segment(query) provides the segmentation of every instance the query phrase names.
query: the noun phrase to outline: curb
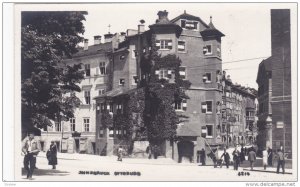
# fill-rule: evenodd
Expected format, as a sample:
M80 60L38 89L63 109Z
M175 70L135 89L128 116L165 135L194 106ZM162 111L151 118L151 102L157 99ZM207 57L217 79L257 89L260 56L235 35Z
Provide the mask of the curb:
M277 173L276 171L272 171L262 170L254 170L256 169L250 170L252 169L245 169L245 168L242 170L249 171L253 171L260 172L273 173ZM292 176L292 173L290 172L286 172L283 174L291 174ZM278 173L280 174L282 174L282 172Z

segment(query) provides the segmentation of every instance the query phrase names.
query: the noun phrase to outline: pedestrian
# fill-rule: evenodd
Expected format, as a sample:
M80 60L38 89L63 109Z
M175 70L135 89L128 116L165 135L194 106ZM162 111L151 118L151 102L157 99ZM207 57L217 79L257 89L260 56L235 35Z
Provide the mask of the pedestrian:
M277 166L277 174L279 174L280 167L282 167L282 172L284 175L285 171L285 167L284 169L285 165L285 161L284 154L281 149L278 149L277 156L278 161Z
M268 153L266 149L264 150L263 151L263 165L265 171L268 164Z
M123 150L122 146L119 146L118 150L117 151L118 158L117 161L122 161L123 154Z
M221 156L221 160L224 156L224 160L227 168L229 168L230 160L230 156L228 152L227 153L226 149L225 147L224 152Z
M206 165L206 154L204 149L202 148L200 156L200 160L203 166Z
M154 159L157 159L160 151L158 146L156 145L154 145L153 150Z
M240 160L241 165L245 159L245 152L243 147L241 147Z
M146 153L148 154L148 159L151 159L152 157L153 152L152 147L151 145L148 145L146 149Z
M35 168L37 154L39 153L40 149L40 145L38 141L34 139L34 134L33 132L29 132L28 137L25 138L22 142L22 151L25 156L24 157L24 162L23 160L24 167L27 172L27 179L32 180L32 176Z
M240 152L236 149L238 148L236 146L235 149L232 154L233 156L233 158L234 170L238 170L240 156Z
M273 150L270 148L268 148L268 164L269 166L273 166Z
M253 166L255 161L256 161L256 154L253 147L252 147L248 154L248 159L250 163L251 170L253 170Z
M52 165L52 169L56 169L57 161L57 147L54 141L51 141L50 147L46 154L48 161L48 165Z

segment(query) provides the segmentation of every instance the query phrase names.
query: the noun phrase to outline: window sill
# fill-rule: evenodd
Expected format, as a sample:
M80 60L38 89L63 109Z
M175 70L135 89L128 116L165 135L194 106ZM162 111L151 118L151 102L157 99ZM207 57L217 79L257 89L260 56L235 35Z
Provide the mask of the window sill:
M211 112L206 112L205 114L210 115L214 114Z
M186 54L188 52L186 51L179 51L178 49L178 53L181 53Z
M184 110L180 109L175 109L175 112L186 112Z
M205 56L211 56L213 54L211 53L206 53Z
M207 81L203 83L207 84L211 84L213 82L211 81Z
M171 49L159 49L159 51L169 51L173 49Z
M213 136L206 136L206 139L213 139Z

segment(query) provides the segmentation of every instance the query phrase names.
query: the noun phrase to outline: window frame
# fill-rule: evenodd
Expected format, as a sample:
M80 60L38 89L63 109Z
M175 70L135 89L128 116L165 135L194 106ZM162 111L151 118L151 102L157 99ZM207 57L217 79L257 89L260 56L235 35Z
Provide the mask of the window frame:
M125 79L124 78L120 78L119 81L119 86L124 86L125 85ZM123 80L124 82L122 85L121 80Z
M172 50L173 48L173 40L171 39L157 39L156 42L156 48L157 46L158 50L163 50L161 51L168 50ZM172 45L169 46L168 44L170 41ZM157 45L158 43L159 41L159 45Z
M84 70L85 70L85 77L90 77L91 76L91 67L90 67L90 64L84 64ZM89 74L87 75L87 74ZM87 73L88 72L88 73Z
M69 122L70 120L70 131L72 132L76 131L76 118L70 118Z
M186 66L180 66L179 69L179 75L183 80L186 80L187 79L187 75ZM184 68L184 72L184 78L180 76L183 76L183 75L180 74L180 72L183 72L183 71L180 70L180 68Z
M90 132L90 118L88 117L84 117L83 120L83 128L84 132Z
M213 54L213 47L212 46L214 45L210 44L205 44L205 46L204 46L207 50L207 52L203 55L208 56ZM208 46L210 46L210 53L208 50Z
M206 133L206 138L213 138L213 125L207 124L209 125L206 125L207 135ZM207 127L211 127L211 135L209 135L209 128Z
M207 77L206 81L203 83L208 83L206 84L211 83L212 83L212 72L205 72L205 76ZM207 78L210 77L210 80ZM209 76L208 77L208 75L209 75Z
M84 97L85 105L91 105L91 91L89 90L84 90Z
M186 53L187 52L186 48L187 44L186 46L186 41L184 40L178 40L177 43L177 51L180 53ZM179 49L179 42L184 42L184 50Z
M99 75L106 75L107 71L106 73L106 62L99 62Z
M184 30L199 31L200 26L200 22L195 20L181 19L180 20L180 27ZM186 22L193 22L194 24L197 23L197 27L193 29L190 29L186 28ZM185 24L184 28L182 25L182 21L185 21L184 26Z

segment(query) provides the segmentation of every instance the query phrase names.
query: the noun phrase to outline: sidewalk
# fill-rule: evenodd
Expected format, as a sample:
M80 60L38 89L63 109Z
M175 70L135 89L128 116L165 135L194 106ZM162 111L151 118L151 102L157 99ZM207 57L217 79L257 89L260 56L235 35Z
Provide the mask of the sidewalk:
M276 173L277 169L276 167L267 167L265 171L263 167L254 167L252 171L259 172L274 173ZM292 174L292 169L285 169L285 174ZM247 171L251 171L251 168L243 168L243 170ZM282 174L282 171L281 168L279 174Z

